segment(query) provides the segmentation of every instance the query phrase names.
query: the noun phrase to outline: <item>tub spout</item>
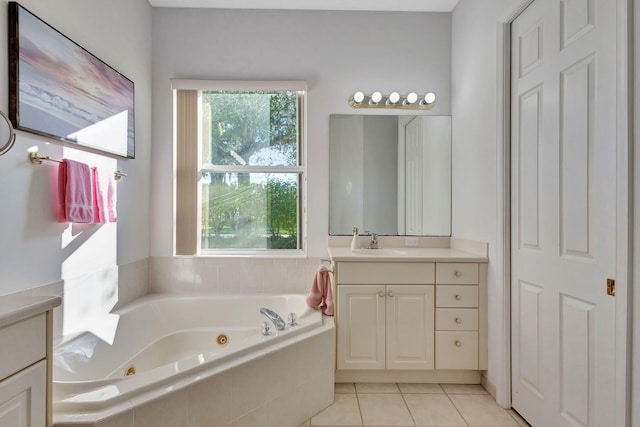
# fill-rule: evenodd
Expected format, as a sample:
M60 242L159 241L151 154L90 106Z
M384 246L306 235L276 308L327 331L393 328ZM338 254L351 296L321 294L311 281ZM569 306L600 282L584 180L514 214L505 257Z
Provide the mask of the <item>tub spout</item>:
M285 328L285 322L278 314L271 310L264 307L260 309L261 314L265 315L269 320L273 323L277 330L284 330Z

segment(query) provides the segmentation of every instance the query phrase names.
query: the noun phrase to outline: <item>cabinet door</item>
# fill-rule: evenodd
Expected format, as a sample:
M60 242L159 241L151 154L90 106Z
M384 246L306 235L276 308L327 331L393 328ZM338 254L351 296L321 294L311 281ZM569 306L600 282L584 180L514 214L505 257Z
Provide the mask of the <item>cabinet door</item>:
M386 316L386 369L434 369L434 286L420 285L391 285L386 287L387 293L386 307L387 311Z
M44 427L46 424L46 410L47 406L46 397L46 362L42 361L28 368L27 368L0 382L0 427Z
M338 285L338 318L337 369L343 370L366 369L385 369L385 286L353 285Z

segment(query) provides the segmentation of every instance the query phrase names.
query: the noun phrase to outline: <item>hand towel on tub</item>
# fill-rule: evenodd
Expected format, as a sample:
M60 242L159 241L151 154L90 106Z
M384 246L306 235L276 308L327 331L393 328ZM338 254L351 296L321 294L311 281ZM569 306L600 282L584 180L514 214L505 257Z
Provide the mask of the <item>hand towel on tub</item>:
M323 314L333 316L334 312L334 307L330 274L330 270L325 266L321 264L318 268L314 277L310 293L306 300L307 305L314 308L320 308Z
M93 200L91 172L89 166L83 163L67 159L63 159L58 168L58 193L59 207L57 215L59 222L91 223L94 219Z

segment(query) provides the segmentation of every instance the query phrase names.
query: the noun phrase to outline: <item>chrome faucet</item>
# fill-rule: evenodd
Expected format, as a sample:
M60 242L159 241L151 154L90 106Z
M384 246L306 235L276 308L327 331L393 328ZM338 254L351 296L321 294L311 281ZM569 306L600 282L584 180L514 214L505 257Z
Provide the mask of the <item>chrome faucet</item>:
M371 238L371 240L367 248L370 249L379 249L378 236L376 233L367 232L367 234L369 234Z
M260 313L266 316L274 325L278 331L284 330L285 328L286 323L285 322L278 314L271 310L267 308L264 307L260 309Z

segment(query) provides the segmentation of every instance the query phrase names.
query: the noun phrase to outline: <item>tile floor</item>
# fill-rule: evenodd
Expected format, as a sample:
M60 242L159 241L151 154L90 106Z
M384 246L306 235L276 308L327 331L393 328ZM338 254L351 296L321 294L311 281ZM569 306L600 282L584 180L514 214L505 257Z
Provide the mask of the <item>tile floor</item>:
M529 426L515 411L502 409L481 385L424 384L337 383L335 387L335 400L333 404L313 417L301 426L329 427L364 426L390 427L395 426L446 427L525 427Z

